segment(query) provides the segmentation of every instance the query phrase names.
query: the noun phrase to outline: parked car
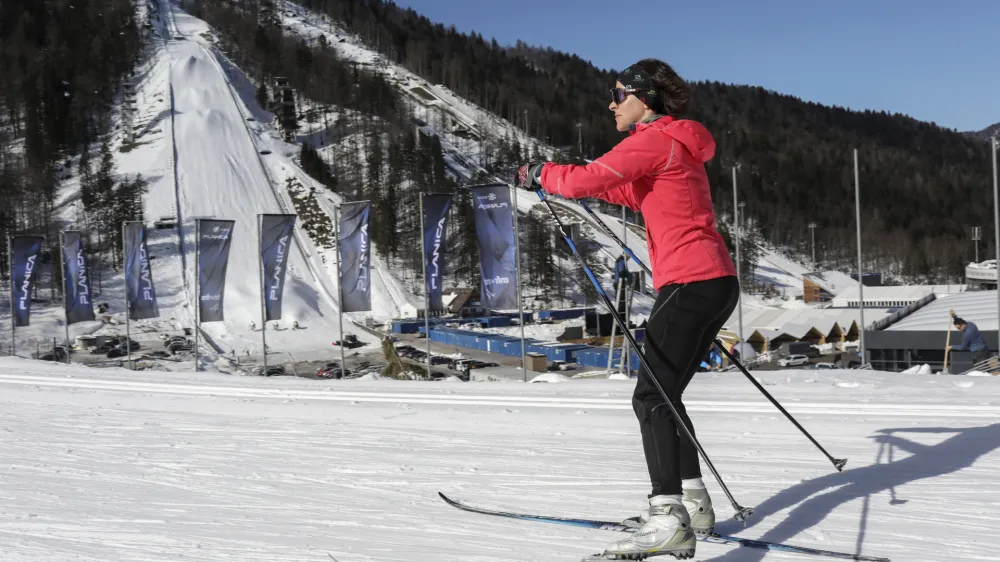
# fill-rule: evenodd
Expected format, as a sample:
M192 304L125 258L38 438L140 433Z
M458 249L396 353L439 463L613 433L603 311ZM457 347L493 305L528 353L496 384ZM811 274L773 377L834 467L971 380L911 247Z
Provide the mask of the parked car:
M821 370L837 369L841 369L841 367L834 363L817 363L809 366L810 369Z
M806 355L792 354L794 355L789 355L778 360L778 365L782 367L809 365L809 359Z
M112 349L116 347L109 343L105 343L98 346L92 347L90 353L96 355L102 355L108 353Z
M175 228L177 225L177 221L176 217L172 216L165 216L158 219L159 220L154 221L153 225L156 229L160 229Z
M340 366L338 362L329 362L324 364L317 369L317 376L321 376L321 373L331 370L339 370Z
M254 369L254 374L258 376L276 376L285 375L286 373L285 369L283 365L269 365L266 370L266 373L263 366L259 366Z
M781 354L786 355L804 355L813 358L821 356L818 348L810 343L803 341L798 342L788 342L781 345L779 349Z
M564 361L560 360L555 360L546 370L553 371L564 371L575 370L578 364L574 363L568 363Z

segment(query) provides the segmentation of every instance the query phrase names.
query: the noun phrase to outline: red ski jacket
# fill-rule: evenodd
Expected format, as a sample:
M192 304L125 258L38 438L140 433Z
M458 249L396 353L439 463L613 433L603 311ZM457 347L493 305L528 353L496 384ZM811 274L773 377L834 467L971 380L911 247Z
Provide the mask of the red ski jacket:
M714 156L716 144L708 130L698 122L663 116L650 122L633 124L627 137L607 153L585 166L545 163L540 174L541 183L546 192L570 198L594 197L642 212L646 222L648 250L653 274L653 285L658 289L669 284L682 284L736 275L736 269L724 242L716 227L713 205L704 163Z

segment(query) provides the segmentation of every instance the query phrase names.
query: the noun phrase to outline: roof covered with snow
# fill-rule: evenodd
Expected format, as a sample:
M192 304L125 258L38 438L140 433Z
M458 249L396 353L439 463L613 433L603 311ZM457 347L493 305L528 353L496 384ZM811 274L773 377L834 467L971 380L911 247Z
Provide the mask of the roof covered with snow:
M865 302L893 300L898 301L915 301L934 293L938 297L950 294L964 292L968 286L961 284L954 284L952 285L912 285L864 287L863 294ZM859 289L856 284L835 295L833 302L834 306L847 306L847 301L859 301Z
M940 296L934 301L914 312L900 321L886 328L886 330L937 331L945 332L949 325L949 310L954 310L956 315L968 321L976 324L980 330L997 330L998 322L998 308L997 293L994 289L987 291L971 291L948 295Z
M844 333L848 332L854 324L860 324L859 309L831 308L801 308L793 309L763 308L753 309L743 308L743 334L745 339L755 331L770 340L785 335L800 339L812 330L826 336L832 335L837 327ZM866 326L891 314L893 310L884 308L870 309L865 308L865 321ZM737 309L730 317L724 327L725 330L738 333L739 329L739 310Z

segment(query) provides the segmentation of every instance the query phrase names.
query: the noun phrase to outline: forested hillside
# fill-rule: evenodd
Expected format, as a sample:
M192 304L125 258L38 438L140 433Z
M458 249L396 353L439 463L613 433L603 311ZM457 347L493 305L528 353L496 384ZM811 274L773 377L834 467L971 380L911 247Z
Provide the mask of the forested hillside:
M141 217L141 206L137 204L146 183L140 178L119 178L114 174L107 134L111 131L114 97L140 57L145 22L139 21L135 0L76 0L69 2L46 0L5 0L0 3L0 108L0 215L0 231L4 235L29 234L46 236L48 247L56 248L59 230L76 228L94 235L89 247L115 262L120 243L121 221ZM53 223L53 205L59 180L80 176L82 206L73 225ZM7 276L5 243L0 270Z

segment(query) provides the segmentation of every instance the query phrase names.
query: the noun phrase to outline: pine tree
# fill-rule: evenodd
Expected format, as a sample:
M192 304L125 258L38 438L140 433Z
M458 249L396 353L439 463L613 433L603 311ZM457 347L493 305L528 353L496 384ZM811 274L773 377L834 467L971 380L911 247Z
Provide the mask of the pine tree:
M475 213L471 191L464 188L453 195L453 204L454 210L452 217L455 227L452 236L452 253L455 265L455 275L460 284L474 287L478 286L481 275L479 264L479 254L475 221Z
M430 140L429 147L429 153L431 164L429 182L435 191L447 193L454 191L454 186L446 176L445 171L446 164L444 160L442 147L440 139L437 135L433 135Z
M376 133L371 135L368 144L368 148L366 160L367 172L364 197L373 200L377 200L380 194L383 176L384 159L381 138L379 134Z
M262 78L261 82L256 91L256 101L261 108L265 110L270 110L270 95L266 83L266 78Z
M393 258L397 256L400 250L400 241L399 206L398 191L402 188L403 168L403 159L399 144L391 144L389 148L389 165L384 196L379 199L379 207L385 227L383 234L382 251L387 255Z

